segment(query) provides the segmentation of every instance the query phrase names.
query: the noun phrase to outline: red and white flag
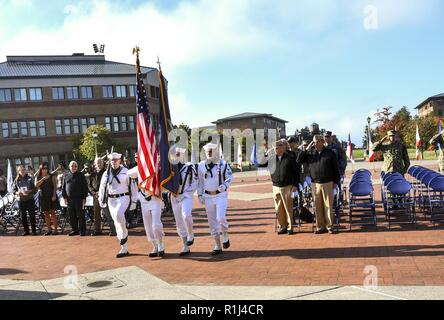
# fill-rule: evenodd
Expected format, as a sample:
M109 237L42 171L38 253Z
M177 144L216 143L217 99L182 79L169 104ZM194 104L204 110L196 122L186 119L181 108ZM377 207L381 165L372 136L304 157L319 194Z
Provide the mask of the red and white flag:
M352 163L354 164L355 162L353 156L353 146L351 142L350 134L349 134L348 138L347 153L346 151L347 155L347 156Z
M374 151L372 150L373 148L373 143L370 137L369 142L369 157L368 161L370 162L374 162L375 161L375 157L376 155Z
M419 131L419 127L417 123L416 128L416 160L420 160L421 155L420 150L421 146L422 148L422 143Z
M138 182L140 187L152 196L160 197L161 193L159 174L159 153L156 142L154 129L148 105L147 94L144 85L141 72L139 58L137 53L137 59L136 63L137 67L137 93L136 97L137 113L137 129L138 151Z

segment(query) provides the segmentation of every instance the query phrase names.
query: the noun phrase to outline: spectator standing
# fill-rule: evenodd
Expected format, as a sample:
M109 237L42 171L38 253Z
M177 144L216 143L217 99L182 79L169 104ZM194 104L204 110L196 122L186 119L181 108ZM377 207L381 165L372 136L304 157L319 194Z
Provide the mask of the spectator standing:
M36 235L36 229L35 208L34 195L36 190L33 177L28 174L26 168L22 165L17 166L17 177L14 182L13 186L13 190L14 194L18 197L19 209L21 214L24 231L23 236L29 235L29 228L27 216L29 214L30 221L31 225L32 235Z
M2 197L6 195L7 191L7 179L2 169L0 169L0 196Z
M35 179L35 184L37 188L41 190L40 201L41 207L45 218L45 222L47 226L48 230L45 234L45 236L54 235L58 235L58 225L56 213L57 205L57 179L56 175L49 172L49 166L47 161L40 166Z
M88 193L88 187L84 174L78 171L78 162L72 161L69 165L70 172L65 175L62 187L62 195L67 204L72 230L69 234L69 236L79 235L84 237L86 234L86 222L85 218L84 207Z

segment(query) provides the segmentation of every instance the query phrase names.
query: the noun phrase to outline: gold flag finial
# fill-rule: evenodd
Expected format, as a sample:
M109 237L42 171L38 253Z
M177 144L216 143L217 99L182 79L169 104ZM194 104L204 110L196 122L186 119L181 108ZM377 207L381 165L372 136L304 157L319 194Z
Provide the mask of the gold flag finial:
M140 50L141 49L137 46L136 45L133 49L133 56L135 53L138 57Z
M161 70L161 62L159 56L157 56L157 63L159 67L159 70Z

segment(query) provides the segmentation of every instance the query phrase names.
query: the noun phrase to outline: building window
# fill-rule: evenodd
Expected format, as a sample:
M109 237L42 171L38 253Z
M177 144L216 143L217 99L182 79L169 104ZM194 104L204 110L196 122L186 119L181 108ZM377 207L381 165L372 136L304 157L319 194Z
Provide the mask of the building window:
M3 122L2 125L2 132L3 138L8 138L9 136L9 123L5 122Z
M28 135L28 131L27 122L23 121L21 122L20 123L20 135L23 137L27 137Z
M34 157L32 158L33 164L30 164L32 167L37 169L41 163L39 157ZM26 163L26 159L25 157L25 161Z
M72 119L72 128L73 134L78 134L80 133L79 120L80 119L74 118L76 119Z
M93 97L93 93L91 85L86 87L81 87L81 98L84 99L92 99Z
M129 129L130 131L134 131L135 129L135 121L134 116L131 115L128 117L129 121Z
M66 135L70 135L71 133L71 123L70 119L64 119L64 134Z
M79 97L78 87L67 87L67 99L78 99Z
M64 88L62 87L56 87L52 88L52 95L54 100L63 100L64 98Z
M62 121L60 120L55 120L55 123L56 135L61 135L63 134L62 129Z
M42 89L40 88L30 88L29 91L29 96L31 101L41 101L42 99Z
M127 117L125 116L121 116L121 130L124 131L128 131L127 121Z
M81 126L83 135L85 133L86 133L88 125L87 127L87 118L82 118L81 121Z
M39 122L38 120L39 130L39 135L42 136L46 136L46 127L45 122L44 120L40 120Z
M113 87L111 86L103 86L103 98L113 98Z
M118 86L116 86L116 97L119 98L125 98L126 96L126 86L120 85Z
M439 116L441 116L442 118L443 114L443 110L439 110L438 112Z
M0 89L0 102L8 102L12 101L11 89Z
M30 135L31 137L35 137L37 136L37 132L36 121L29 121L29 129Z
M131 97L135 97L136 95L136 86L134 85L130 85L129 88L129 96Z
M252 124L256 124L256 118L253 118L252 120Z
M91 126L96 125L96 118L92 117L93 118L89 118L89 125Z
M111 130L111 118L109 117L105 117L105 126L110 132Z
M18 124L18 122L11 122L11 136L12 138L16 138L19 137Z
M154 86L150 86L150 91L152 99L153 98L159 98L160 96L160 90L159 88Z
M19 89L14 89L14 97L15 101L26 101L27 99L27 93L25 88L17 88Z
M114 116L113 119L113 131L118 132L119 130L119 118L118 116Z

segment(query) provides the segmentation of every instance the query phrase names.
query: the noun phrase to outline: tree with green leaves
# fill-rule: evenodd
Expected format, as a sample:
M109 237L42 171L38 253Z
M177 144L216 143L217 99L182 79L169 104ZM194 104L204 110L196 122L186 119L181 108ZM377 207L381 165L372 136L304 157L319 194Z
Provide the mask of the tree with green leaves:
M108 130L103 126L99 125L95 125L89 127L81 139L79 144L75 151L84 160L92 162L96 157L96 146L97 148L97 154L102 157L106 152L111 150L112 146L114 146L114 150L118 150L121 149L121 146L112 141Z

